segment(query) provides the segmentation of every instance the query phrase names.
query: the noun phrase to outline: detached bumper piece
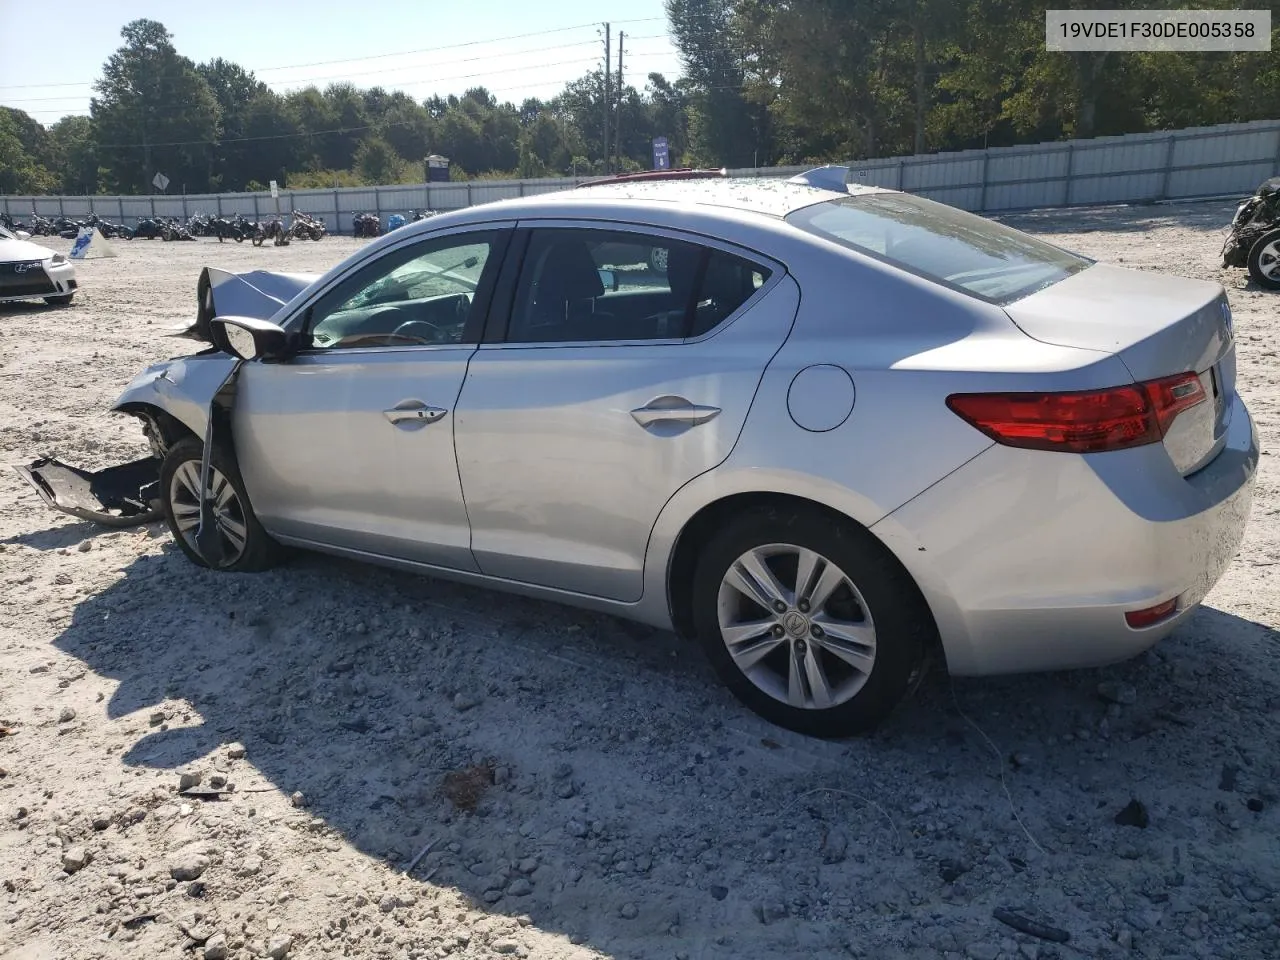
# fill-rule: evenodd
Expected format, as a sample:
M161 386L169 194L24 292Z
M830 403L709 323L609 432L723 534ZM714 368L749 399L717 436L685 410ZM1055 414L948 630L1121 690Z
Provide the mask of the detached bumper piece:
M25 467L15 467L18 474L31 485L50 507L88 521L114 527L126 527L144 524L159 519L162 515L159 499L159 473L161 461L153 456L94 472L85 471L49 458L42 458Z

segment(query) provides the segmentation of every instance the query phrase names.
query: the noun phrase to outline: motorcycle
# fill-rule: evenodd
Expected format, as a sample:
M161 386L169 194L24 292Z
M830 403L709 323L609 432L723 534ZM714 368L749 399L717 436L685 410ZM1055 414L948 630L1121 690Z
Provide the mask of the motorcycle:
M51 220L32 211L31 220L28 232L33 236L55 236L57 232L54 228Z
M13 233L24 232L30 232L26 224L21 221L15 221L6 213L0 215L0 224Z
M127 227L101 218L95 214L90 216L86 224L97 229L105 239L131 239L131 233Z
M134 229L133 234L134 238L151 240L161 237L163 226L163 221L158 218L142 218L138 222Z
M194 241L195 239L187 229L175 218L169 218L163 221L161 229L161 238L165 241Z
M286 229L283 222L280 218L273 218L264 224L258 223L252 238L253 246L262 246L265 241L271 240L275 246L289 245L292 229Z
M292 235L300 239L318 241L324 237L326 230L324 222L294 209L292 213Z
M383 233L380 218L375 214L363 213L354 215L353 222L353 235L357 238L370 238L379 236Z
M1268 179L1259 185L1254 195L1239 204L1233 217L1229 234L1222 248L1223 267L1246 267L1252 279L1265 289L1280 290L1280 177Z

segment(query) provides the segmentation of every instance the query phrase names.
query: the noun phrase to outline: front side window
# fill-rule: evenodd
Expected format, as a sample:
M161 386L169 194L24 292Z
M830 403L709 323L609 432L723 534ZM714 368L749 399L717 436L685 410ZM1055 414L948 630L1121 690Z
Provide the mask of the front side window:
M1089 266L1091 261L999 223L935 201L898 192L836 198L795 211L785 219L805 231L991 302L1006 305L1059 281Z
M323 349L460 343L493 249L494 233L488 231L437 238L388 252L327 293L312 308L308 327L313 347Z
M710 331L739 309L769 277L769 270L745 259L689 242L620 231L559 228L536 230L529 241L514 300L507 341L519 343L556 343L690 338Z

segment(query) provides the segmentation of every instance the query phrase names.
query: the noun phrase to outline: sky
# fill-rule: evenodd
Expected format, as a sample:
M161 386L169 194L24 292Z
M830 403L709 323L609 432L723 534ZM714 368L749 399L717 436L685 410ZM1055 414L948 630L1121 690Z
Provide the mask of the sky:
M519 0L272 0L63 0L56 4L0 0L0 37L44 37L47 42L8 42L0 59L0 104L24 110L47 127L67 114L85 114L103 63L123 43L119 29L133 18L157 19L169 29L178 52L199 63L219 56L245 67L278 92L341 81L405 91L419 101L485 85L501 102L554 96L570 81L603 64L603 22L611 22L614 71L619 30L624 34L624 81L641 90L650 71L675 79L682 71L661 0L555 0L554 4Z

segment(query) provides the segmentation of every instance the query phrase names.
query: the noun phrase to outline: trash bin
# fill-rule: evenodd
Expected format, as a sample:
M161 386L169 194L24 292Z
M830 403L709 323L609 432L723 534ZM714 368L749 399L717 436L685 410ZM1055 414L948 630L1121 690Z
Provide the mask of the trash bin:
M406 221L405 215L397 214L391 214L388 219L388 230L391 231L396 229L404 225Z

